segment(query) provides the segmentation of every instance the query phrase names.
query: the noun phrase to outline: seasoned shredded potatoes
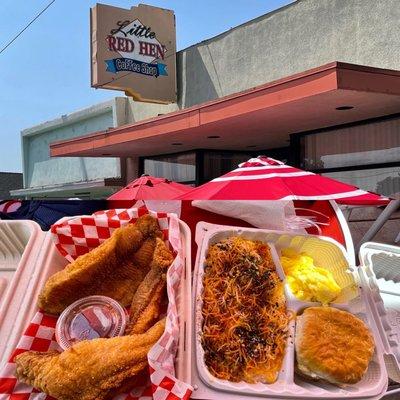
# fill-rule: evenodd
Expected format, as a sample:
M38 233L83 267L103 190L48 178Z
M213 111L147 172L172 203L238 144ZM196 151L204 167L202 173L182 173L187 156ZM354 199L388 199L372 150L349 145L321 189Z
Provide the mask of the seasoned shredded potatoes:
M203 321L201 342L204 350L206 364L211 374L220 379L236 382L245 381L249 383L261 382L268 383L275 382L280 371L285 350L289 317L287 313L282 283L276 271L268 245L261 242L248 240L238 237L231 237L210 247L207 255L203 280L203 304L202 309Z

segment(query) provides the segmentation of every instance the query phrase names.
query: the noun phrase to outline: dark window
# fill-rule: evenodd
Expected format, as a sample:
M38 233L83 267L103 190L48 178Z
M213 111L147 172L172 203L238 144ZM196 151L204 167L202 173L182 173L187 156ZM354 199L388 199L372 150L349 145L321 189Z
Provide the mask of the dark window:
M306 135L301 138L301 147L303 152L301 167L309 170L318 169L327 169L341 167L352 167L360 165L364 165L395 162L400 162L400 118L381 121L343 128L339 128L324 132Z
M203 156L203 182L207 182L228 172L238 167L238 163L239 164L254 156L250 153L233 152L213 151L204 151Z
M294 164L294 161L291 157L291 148L288 146L286 147L277 148L273 149L269 149L257 152L257 155L264 155L271 158L284 162L285 164L292 165Z
M144 173L158 177L164 177L173 181L193 185L200 185L237 168L239 164L259 155L266 155L286 162L290 152L288 147L263 151L231 151L200 149L192 151L157 156L145 157L140 158L139 171L140 174Z
M321 174L331 178L354 185L363 189L384 195L390 196L396 193L400 193L400 166L396 167L361 169L323 173Z
M352 184L363 189L386 195L391 195L400 192L400 116L371 121L363 121L359 123L341 127L330 128L315 132L299 134L300 168L311 170L344 182Z
M188 152L186 153L180 153L169 155L158 156L145 158L143 161L143 172L153 176L166 178L176 182L191 184L195 184L196 174L196 152Z

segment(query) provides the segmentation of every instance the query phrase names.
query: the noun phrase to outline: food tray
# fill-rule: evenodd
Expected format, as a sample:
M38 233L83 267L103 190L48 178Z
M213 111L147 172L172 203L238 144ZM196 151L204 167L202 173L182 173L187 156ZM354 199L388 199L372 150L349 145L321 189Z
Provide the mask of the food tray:
M0 339L0 368L10 356L25 328L29 323L35 311L35 305L31 301L35 287L34 283L41 272L35 266L41 264L42 250L42 244L46 237L46 233L42 231L37 223L29 221L0 220Z
M194 317L194 333L192 339L192 345L196 355L196 363L192 370L194 390L192 398L212 399L239 398L246 394L246 398L261 398L259 397L294 399L312 398L323 399L380 399L387 390L388 380L379 328L375 322L374 315L370 302L368 288L361 286L358 270L350 267L348 256L343 247L332 239L311 235L246 228L238 228L199 223L196 239L199 245L195 271L193 311ZM209 246L233 235L237 235L253 240L259 240L270 245L278 274L283 274L278 255L281 249L290 247L298 252L306 252L313 257L316 265L323 266L331 271L339 285L343 288L344 295L335 302L333 306L350 312L365 321L374 335L376 350L367 372L359 383L345 387L341 387L320 381L311 381L295 373L295 360L294 339L295 321L290 321L288 343L282 369L276 382L272 384L249 384L244 382L234 383L218 379L210 374L203 360L203 351L200 341L202 322L201 310L202 306L202 278L204 262ZM297 314L302 312L305 308L320 304L297 300L285 284L287 308Z
M400 382L400 372L399 368L400 352L400 247L371 242L367 242L362 245L360 249L359 256L362 267L362 277L366 285L370 287L372 294L376 300L373 304L373 311L377 316L378 327L381 333L384 350L384 356L388 371L389 378L394 382ZM400 400L400 390L398 390L398 397Z
M7 329L3 321L14 321L10 332L7 347L0 339L0 354L2 358L1 368L5 363L17 343L25 328L29 323L37 310L36 301L40 291L47 279L56 272L64 268L68 262L57 250L52 240L49 232L42 232L36 223L29 221L18 221L22 224L29 226L34 223L43 235L41 243L38 249L35 242L32 248L26 249L26 262L20 263L17 273L9 286L15 289L15 293L18 294L27 289L23 296L25 301L17 308L13 306L2 307L0 313L0 336L3 340L3 331ZM190 353L185 350L189 341L191 329L190 304L187 300L191 298L191 233L185 222L179 221L185 261L185 267L180 286L177 306L180 319L180 338L175 361L175 369L176 377L185 382L191 382L191 371L187 367L190 363ZM41 250L38 258L35 250ZM69 218L64 218L57 222L63 222ZM14 305L14 297L10 304ZM1 223L8 223L7 220Z
M0 301L2 300L11 281L25 252L26 253L31 253L33 246L33 244L41 233L40 228L37 224L31 221L24 222L22 221L6 221L0 220Z

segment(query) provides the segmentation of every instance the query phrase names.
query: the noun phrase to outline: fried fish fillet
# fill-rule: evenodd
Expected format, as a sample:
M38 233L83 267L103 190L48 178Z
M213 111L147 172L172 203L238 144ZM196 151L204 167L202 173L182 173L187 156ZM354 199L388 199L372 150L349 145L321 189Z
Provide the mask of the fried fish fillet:
M126 331L127 334L133 334L140 333L147 330L159 317L161 309L163 297L165 296L166 282L166 271L171 264L174 258L172 253L161 239L157 238L153 257L150 269L146 276L139 286L133 298L130 311L130 321Z
M316 379L321 378L337 385L358 383L365 373L372 358L375 346L373 338L366 324L361 320L348 312L331 307L324 306L322 307L311 307L306 309L303 314L297 317L295 344L297 364L300 373Z
M38 306L46 312L53 314L58 314L75 301L83 297L93 295L103 295L113 298L125 306L129 305L138 286L148 272L156 244L156 237L162 236L157 220L149 215L144 215L137 220L135 224L129 224L114 231L112 236L95 249L79 257L65 268L49 278L39 296Z
M59 400L103 400L111 398L122 390L129 391L135 384L135 379L147 366L147 354L151 348L161 336L165 328L165 319L157 323L145 333L104 339L97 339L80 342L62 353L54 352L40 352L28 351L15 357L16 367L16 376L20 381L35 387Z

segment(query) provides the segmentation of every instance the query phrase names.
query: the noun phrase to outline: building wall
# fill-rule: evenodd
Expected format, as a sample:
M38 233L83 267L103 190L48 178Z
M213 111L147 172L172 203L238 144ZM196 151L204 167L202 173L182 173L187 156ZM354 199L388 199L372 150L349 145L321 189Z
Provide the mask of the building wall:
M107 177L119 176L115 160L106 158L99 159L95 158L49 158L49 143L59 140L72 138L84 134L101 130L108 126L112 125L112 113L111 111L102 115L69 125L61 126L49 131L24 139L27 158L27 170L26 182L28 187L35 187L39 186L66 183L77 182L85 180L92 180L106 176Z
M101 179L121 177L120 158L84 158L80 157L62 158L50 158L49 151L49 144L55 141L68 139L120 125L126 122L126 98L118 98L62 117L25 130L21 132L23 159L24 188L35 188L97 180Z
M4 172L0 172L0 200L9 199L10 197L10 190L13 190L22 188L23 182L23 178L21 173Z
M398 0L299 0L299 1L253 20L220 35L190 47L178 53L178 80L179 106L184 108L233 93L238 92L334 61L339 61L390 69L400 69L400 5Z
M146 103L136 102L131 99L129 99L126 106L126 119L127 123L132 123L149 118L169 113L178 110L178 104L174 103L167 105Z
M245 23L226 32L177 52L177 70L178 104L164 105L154 105L129 101L128 122L134 122L198 104L235 93L335 61L345 62L389 69L400 69L400 31L399 27L400 15L399 0L299 0L289 5Z

